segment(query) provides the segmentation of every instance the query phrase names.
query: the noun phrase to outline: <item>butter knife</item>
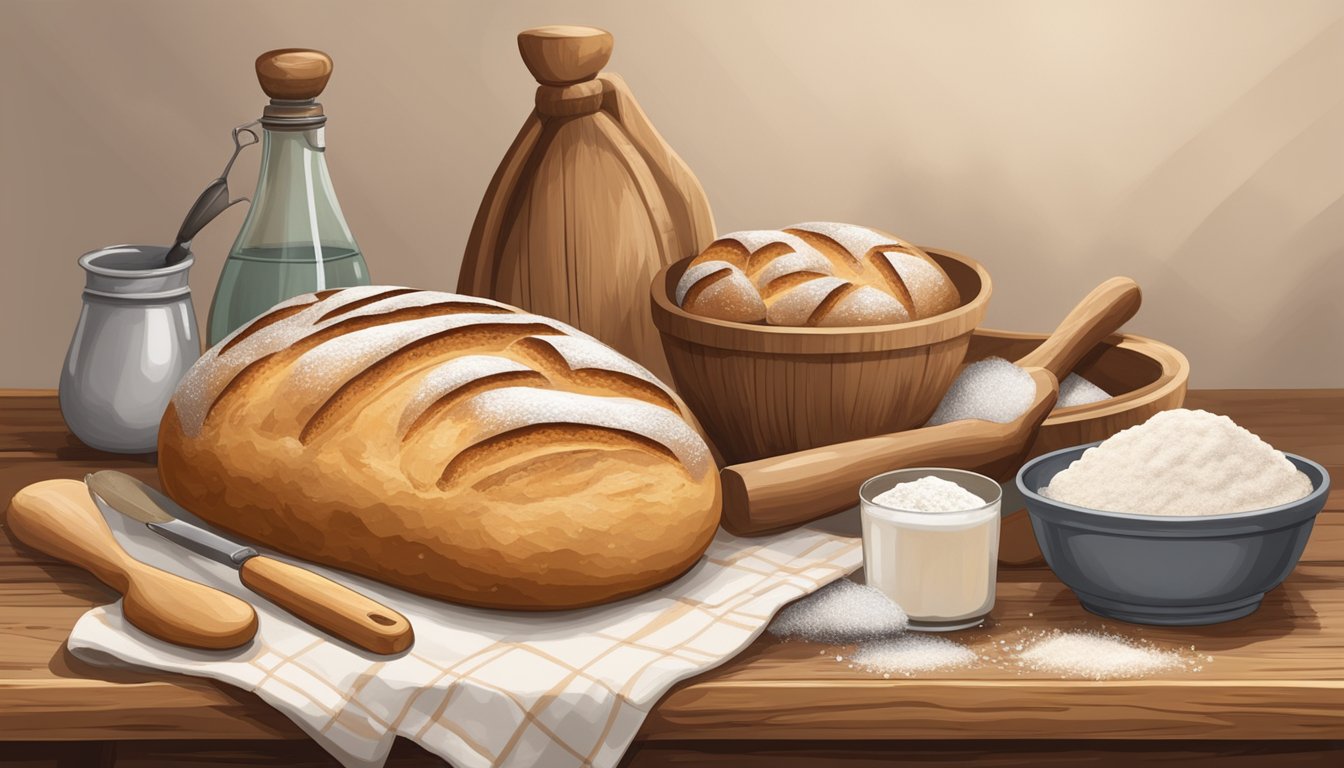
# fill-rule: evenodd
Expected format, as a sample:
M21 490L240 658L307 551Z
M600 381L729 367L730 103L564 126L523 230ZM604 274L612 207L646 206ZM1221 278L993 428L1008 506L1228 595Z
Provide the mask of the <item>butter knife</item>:
M309 570L260 554L255 550L181 519L183 508L158 490L124 473L106 470L86 475L85 482L95 502L146 525L151 531L187 549L238 570L241 583L309 624L349 643L377 654L391 654L406 650L413 641L413 628L403 615L363 595Z

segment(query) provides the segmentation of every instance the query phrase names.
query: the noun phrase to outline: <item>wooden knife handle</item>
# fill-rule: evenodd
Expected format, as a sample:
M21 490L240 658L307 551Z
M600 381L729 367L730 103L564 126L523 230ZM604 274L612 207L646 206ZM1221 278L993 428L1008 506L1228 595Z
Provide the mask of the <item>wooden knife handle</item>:
M399 653L409 647L414 639L412 627L403 615L369 598L309 570L264 556L256 556L245 561L240 568L240 577L243 584L310 624L332 635L371 652L381 654Z
M1020 366L1045 368L1061 380L1068 375L1083 357L1102 340L1116 331L1137 313L1141 302L1141 289L1132 279L1125 277L1112 277L1102 283L1081 300L1047 339L1034 350L1016 362Z
M1024 453L1058 397L1057 381L1049 372L1039 368L1029 371L1037 385L1037 394L1029 410L1015 422L1004 424L978 420L962 420L941 425L851 441L725 467L721 472L723 492L723 528L736 535L755 535L802 524L850 508L859 502L858 489L865 480L884 472L905 467L930 466L978 470Z
M232 649L249 642L257 630L257 617L250 604L226 593L137 561L120 547L83 483L68 478L38 482L22 489L12 498L6 516L7 527L25 544L66 562L83 568L124 596L123 611L128 621L148 634L174 644L210 650Z

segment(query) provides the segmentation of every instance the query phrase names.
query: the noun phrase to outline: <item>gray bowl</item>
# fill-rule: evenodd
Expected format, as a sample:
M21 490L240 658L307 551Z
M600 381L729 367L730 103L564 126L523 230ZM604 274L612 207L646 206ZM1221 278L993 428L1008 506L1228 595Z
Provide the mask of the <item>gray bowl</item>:
M1099 442L1056 451L1033 459L1020 469L1015 482L1025 498L1036 539L1046 560L1058 578L1075 593L1084 609L1102 616L1133 623L1174 626L1215 624L1249 615L1258 608L1265 593L1279 585L1295 567L1307 543L1315 517L1324 506L1330 485L1328 474L1321 465L1290 453L1285 456L1311 480L1313 490L1305 499L1258 511L1198 517L1176 517L1123 514L1086 509L1043 497L1036 490L1049 485L1055 475Z

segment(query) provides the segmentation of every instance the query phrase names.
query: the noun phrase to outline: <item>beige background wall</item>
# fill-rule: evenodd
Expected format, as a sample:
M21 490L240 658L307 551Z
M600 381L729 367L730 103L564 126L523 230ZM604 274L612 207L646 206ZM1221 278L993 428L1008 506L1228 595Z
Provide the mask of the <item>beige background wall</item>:
M1133 275L1145 289L1145 306L1130 328L1178 345L1191 358L1195 387L1344 385L1344 3L1271 0L1248 2L517 2L84 2L0 0L0 387L53 387L79 309L79 253L110 242L166 242L194 195L218 172L229 151L228 128L258 115L264 101L250 69L256 53L293 44L326 49L337 61L326 103L331 172L349 219L377 281L451 289L482 190L530 107L533 87L512 38L524 26L582 22L610 28L617 41L611 68L625 76L657 126L696 171L710 196L721 232L827 218L879 225L921 242L959 249L986 262L997 283L988 324L1021 330L1048 329L1093 284L1114 273ZM207 309L219 267L244 214L234 208L198 238L193 281L199 313ZM250 194L260 153L242 159L234 188Z

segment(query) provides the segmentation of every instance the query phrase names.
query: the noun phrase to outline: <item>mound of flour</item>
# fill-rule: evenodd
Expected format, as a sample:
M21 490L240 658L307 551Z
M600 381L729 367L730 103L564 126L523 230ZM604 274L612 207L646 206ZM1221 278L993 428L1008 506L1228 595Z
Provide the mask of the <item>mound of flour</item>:
M1056 406L1058 408L1070 407L1089 404L1109 399L1111 395L1096 385L1075 373L1071 373L1060 383L1059 394Z
M900 483L873 498L878 505L900 510L923 512L952 512L978 509L986 504L985 500L955 483L929 474L911 482Z
M1029 409L1036 395L1036 384L1028 371L1000 357L991 357L967 365L956 378L926 425L935 426L965 419L975 419L1001 423L1013 422Z
M903 609L878 589L865 585L860 585L848 579L841 579L791 604L780 611L768 628L771 633L780 637L790 637L817 642L851 644L874 640L905 631L909 619Z
M1043 496L1070 504L1096 510L1145 515L1196 516L1251 511L1291 502L1309 495L1312 482L1281 453L1227 417L1200 410L1180 409L1160 412L1141 425L1121 431L1098 446L1088 450L1038 492Z

